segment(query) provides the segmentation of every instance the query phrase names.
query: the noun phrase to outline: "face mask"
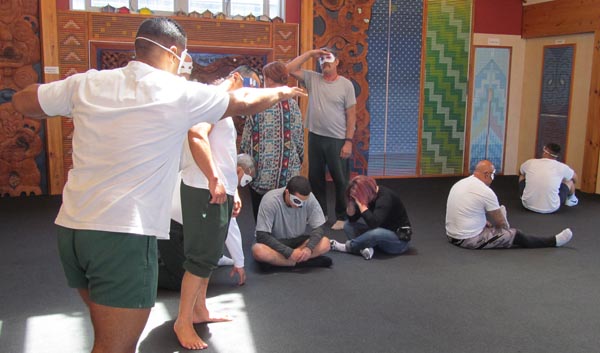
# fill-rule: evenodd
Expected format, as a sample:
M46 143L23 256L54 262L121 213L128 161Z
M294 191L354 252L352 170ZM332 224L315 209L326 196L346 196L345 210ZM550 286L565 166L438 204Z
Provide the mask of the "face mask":
M258 88L259 86L255 79L248 77L244 77L243 80L243 87L245 87Z
M334 55L330 53L330 54L319 57L319 63L321 66L325 63L331 63L335 61L335 57Z
M491 180L493 181L495 177L495 174L496 170L493 170L491 174L490 175Z
M184 59L181 63L178 69L178 74L186 74L190 75L192 74L193 64L193 59L189 53L187 53L187 48L182 54L182 56L186 55Z
M551 153L549 150L544 147L543 149L543 153L544 152L553 157L554 158L558 158L558 155L556 154Z
M145 37L136 37L135 40L142 39L150 42L171 53L176 56L179 60L179 66L177 72L178 75L182 73L182 69L184 69L188 67L189 65L193 65L193 63L185 63L185 59L187 55L188 56L186 48L181 54L181 56L179 56L174 52L170 49L166 47L155 41ZM191 74L191 69L189 73Z
M304 201L292 194L289 194L290 198L290 200L296 207L300 208L303 206L304 202Z
M250 183L253 179L251 176L245 173L244 174L240 181L240 186L243 187L244 187Z

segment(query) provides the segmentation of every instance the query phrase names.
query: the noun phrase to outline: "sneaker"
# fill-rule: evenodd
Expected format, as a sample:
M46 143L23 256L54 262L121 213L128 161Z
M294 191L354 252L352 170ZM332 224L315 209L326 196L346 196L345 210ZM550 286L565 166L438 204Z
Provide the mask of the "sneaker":
M575 194L573 194L569 196L565 202L565 205L571 207L576 206L578 203L578 199Z
M321 267L331 267L332 265L332 259L326 256L317 256L306 261L297 263L296 266L298 268Z
M365 260L369 260L373 257L374 253L374 249L372 248L365 248L359 251Z
M332 239L331 241L330 239L330 250L332 251L347 252L345 243L341 243L337 241Z
M331 229L334 230L343 230L345 221L341 220L338 220L332 225Z
M555 236L556 240L556 247L560 247L564 245L569 242L572 238L573 234L571 230L568 228L566 228Z
M234 261L230 258L224 255L218 260L218 266L232 266L234 265Z

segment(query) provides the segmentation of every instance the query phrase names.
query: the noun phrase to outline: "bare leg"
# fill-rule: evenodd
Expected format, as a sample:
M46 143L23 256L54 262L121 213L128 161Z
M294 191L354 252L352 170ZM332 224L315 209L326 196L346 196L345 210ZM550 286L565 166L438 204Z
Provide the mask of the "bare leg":
M331 246L330 245L330 239L327 237L323 236L322 238L315 248L313 249L311 257L312 258L320 256L326 253L330 250ZM306 243L302 245L305 247Z
M174 330L181 345L187 349L206 349L208 346L198 335L193 326L193 318L194 308L198 297L201 292L205 293L209 282L209 278L198 277L186 271L182 281L180 302L178 316L174 325Z
M277 266L286 266L290 267L296 265L296 262L290 259L286 258L280 253L265 245L257 243L252 248L252 254L256 261L268 263ZM310 258L314 258L322 255L330 250L329 238L323 237L318 244L313 250ZM303 244L298 247L300 249L307 246L308 240L306 240Z
M285 258L282 254L263 244L258 243L253 245L252 250L252 254L256 261L261 262L268 263L272 265L279 266L285 266L290 267L296 265L296 262L290 259Z
M232 320L228 317L212 317L209 312L206 306L206 297L207 285L202 285L199 292L194 306L193 313L193 323L206 323L225 322ZM208 279L205 283L208 284Z
M136 345L149 317L150 312L150 308L138 309L118 308L106 306L94 303L90 300L88 291L85 289L78 289L83 300L89 308L92 323L94 330L94 343L92 353L134 353L136 349Z
M82 299L88 308L89 309L91 301L89 294L89 290L81 288L79 288L78 291Z

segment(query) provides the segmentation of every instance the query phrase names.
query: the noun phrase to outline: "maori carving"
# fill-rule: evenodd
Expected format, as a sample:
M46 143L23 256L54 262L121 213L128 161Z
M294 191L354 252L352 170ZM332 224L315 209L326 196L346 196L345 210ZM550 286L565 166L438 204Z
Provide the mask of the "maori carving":
M121 51L103 50L101 57L100 70L111 69L123 67L127 66L129 61L133 60L135 55L133 51Z
M298 24L286 24L279 18L273 19L273 24L263 21L239 21L196 18L191 15L186 18L179 17L175 19L183 26L188 35L188 46L194 56L194 47L210 48L209 52L218 53L221 47L223 53L215 54L215 65L195 63L191 78L201 82L212 82L217 78L225 76L238 65L246 64L260 71L268 58L275 60L288 60L297 56L298 40ZM61 78L87 70L89 62L96 69L107 69L125 66L133 56L133 41L138 26L146 16L73 11L58 11L59 65ZM64 176L68 175L68 171L72 166L72 142L73 124L71 119L62 118ZM240 137L242 132L243 119L234 118Z
M39 121L29 119L14 111L10 101L14 93L30 84L38 82L39 74L33 67L40 62L40 52L38 16L38 1L26 0L5 0L0 3L0 196L17 196L22 195L41 194L40 181L40 172L34 158L42 151L42 142L39 135L41 126Z
M352 171L362 174L366 174L367 168L367 160L365 155L369 148L369 140L370 134L368 129L370 117L366 105L369 94L369 86L367 80L368 67L367 62L368 41L367 35L371 14L371 8L375 0L319 0L314 2L314 48L331 47L337 49L340 62L338 73L352 81L355 87L357 98L357 128L354 138Z

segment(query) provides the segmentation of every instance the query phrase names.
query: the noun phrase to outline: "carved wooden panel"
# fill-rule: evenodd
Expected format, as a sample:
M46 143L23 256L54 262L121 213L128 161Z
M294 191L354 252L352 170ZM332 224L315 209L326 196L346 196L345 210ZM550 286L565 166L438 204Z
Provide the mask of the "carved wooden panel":
M221 20L211 19L178 17L174 19L186 30L189 45L210 45L261 48L272 48L272 39L271 30L272 26L271 22L249 21ZM146 17L137 15L94 13L87 13L90 17L90 40L133 41L139 25Z
M38 5L36 1L26 0L9 0L1 2L0 11L0 165L0 196L38 195L42 193L41 186L41 174L35 159L43 150L41 135L41 125L39 121L26 118L14 110L10 101L14 93L30 84L38 82L39 78L38 70L40 59L39 25L38 20Z
M298 38L299 37L298 30L298 26L294 24L274 23L273 26L273 41L274 55L275 59L285 62L292 60L297 56Z
M74 74L84 72L89 69L88 30L88 17L85 13L79 12L60 12L57 17L59 49L59 58L60 77L63 79ZM62 129L63 165L63 175L68 175L68 171L73 167L72 152L73 120L69 118L61 118Z
M64 13L59 13L57 17L58 33L58 39L59 43L58 47L60 71L60 77L65 78L75 73L83 72L87 71L89 67L88 44L87 17L85 13L77 12L68 12Z
M366 107L369 91L369 87L367 79L368 68L366 56L368 49L367 33L369 28L369 20L371 16L371 8L375 0L319 0L314 2L314 16L315 20L314 33L314 48L332 47L338 50L338 55L340 62L338 69L339 74L351 80L355 87L357 98L357 129L354 137L353 152L351 169L360 174L366 174L367 166L367 161L364 154L369 148L369 132L368 128L370 117Z
M298 55L298 25L274 22L223 20L184 17L173 18L184 27L188 37L188 47L191 54L204 53L228 54L209 65L194 65L192 78L200 82L211 82L220 77L225 76L237 66L246 64L260 71L267 62L273 60L290 60ZM59 70L61 79L79 72L84 72L90 68L103 69L122 67L133 58L133 43L139 24L148 17L134 14L116 14L63 11L59 11L57 15L58 21ZM72 142L73 124L71 119L62 118L64 173L68 176L68 170L72 168ZM241 137L243 120L235 119L238 133Z

